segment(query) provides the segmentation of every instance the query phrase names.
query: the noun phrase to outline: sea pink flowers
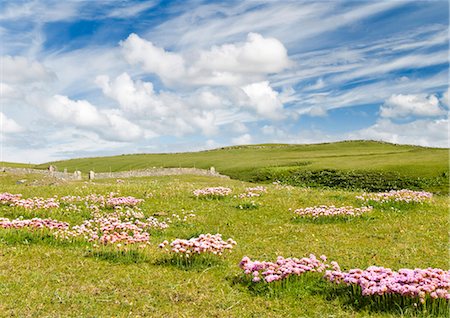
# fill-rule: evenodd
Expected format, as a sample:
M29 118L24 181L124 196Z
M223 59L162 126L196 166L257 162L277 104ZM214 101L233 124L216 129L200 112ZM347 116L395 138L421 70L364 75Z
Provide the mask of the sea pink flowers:
M419 269L401 269L397 272L387 268L374 266L370 266L366 270L356 269L352 269L347 272L342 272L339 268L335 268L326 272L324 277L331 282L338 284L355 285L361 288L361 296L390 295L398 295L411 298L418 298L422 304L428 296L433 299L440 298L450 300L450 271L435 268Z
M54 230L52 229L65 230L69 227L69 224L65 222L61 222L56 220L48 219L35 218L31 219L25 219L17 218L19 219L10 220L7 218L0 218L0 228L7 229L20 229L24 228L35 229L45 229L43 228Z
M258 260L252 261L249 257L244 257L240 262L239 267L244 270L244 274L251 275L253 282L258 282L262 280L268 283L276 281L280 281L292 276L300 276L307 272L322 272L330 266L325 263L327 259L323 254L319 259L311 253L310 256L299 259L297 258L285 258L281 256L278 256L276 262L256 261Z
M373 208L370 206L366 207L356 208L350 206L340 207L322 205L318 206L297 209L293 212L299 217L304 218L311 218L315 219L321 217L337 217L341 216L350 217L354 217L359 216L365 213L372 211Z
M226 241L223 240L221 234L217 234L213 235L208 233L209 234L202 234L198 237L195 237L188 240L184 239L176 239L170 243L171 252L182 256L188 258L194 255L205 254L222 255L225 250L231 251L236 244L237 244L234 240L230 238ZM169 243L168 241L164 241L158 246L161 248L165 248Z
M365 193L355 198L368 202L370 201L384 203L391 202L421 203L432 200L433 194L428 192L422 191L415 191L405 189L401 190L392 190L388 192L374 193Z
M149 231L153 229L164 229L168 227L167 223L158 221L156 218L152 217L145 219L144 215L139 210L137 211L130 209L122 210L120 209L106 215L96 212L93 219L84 221L81 225L76 225L69 229L62 230L55 233L56 237L64 239L81 238L93 243L104 245L108 245L112 244L117 246L122 245L140 244L144 246L149 243L150 237Z
M8 205L12 207L20 207L31 210L40 209L46 209L59 208L60 204L56 197L50 198L44 199L46 198L36 197L23 199L21 194L1 193L0 196L0 204Z
M131 196L121 197L117 197L115 193L111 193L107 196L95 194L91 194L84 197L76 196L66 196L59 198L56 196L49 198L36 197L24 199L21 194L0 193L0 204L7 205L14 207L21 207L28 210L47 209L59 208L62 204L82 202L98 204L102 207L109 207L126 206L133 207L145 201Z
M217 198L224 197L230 195L232 191L230 188L224 187L207 187L209 188L198 189L193 191L194 196L198 197L199 198Z

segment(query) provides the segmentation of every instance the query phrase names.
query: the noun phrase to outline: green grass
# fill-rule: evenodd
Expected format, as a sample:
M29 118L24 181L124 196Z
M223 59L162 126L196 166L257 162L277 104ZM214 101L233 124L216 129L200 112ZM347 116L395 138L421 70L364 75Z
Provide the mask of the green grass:
M43 164L37 167L45 168L50 164L55 164L60 170L67 168L69 172L76 169L86 172L92 169L98 172L118 171L158 167L188 167L207 168L214 166L219 172L232 175L241 170L245 170L275 166L302 166L309 169L338 169L351 170L356 169L381 170L393 170L403 173L416 176L433 176L448 171L448 149L429 148L368 141L353 141L351 142L344 142L304 145L260 145L228 147L209 151L186 153L160 154L142 154L105 157L74 159Z
M328 222L300 222L293 219L293 213L288 210L322 204L351 205L358 206L362 203L354 198L359 192L328 189L314 189L268 185L268 193L253 199L259 206L254 209L239 209L235 207L250 200L230 197L219 200L198 200L191 194L194 189L207 186L229 186L235 194L241 193L248 184L240 181L194 176L164 177L127 179L124 184L116 184L114 180L99 180L94 183L72 182L57 185L45 184L38 186L15 185L15 177L0 175L1 191L23 193L24 197L98 193L104 194L114 191L146 199L142 206L144 213L149 216L162 212L169 214L193 210L197 216L186 223L173 224L167 229L153 232L150 246L143 250L119 251L112 248L93 249L90 245L80 242L57 242L46 232L33 232L0 230L0 316L35 317L283 317L397 317L398 311L383 311L350 303L317 277L311 277L276 294L255 288L242 281L242 274L237 265L243 256L264 260L274 260L277 255L302 257L313 253L317 255L326 254L330 260L336 260L344 269L377 265L397 269L401 268L432 267L448 268L448 197L436 196L430 204L376 206L369 215L351 220ZM231 237L239 243L233 252L220 259L200 260L191 264L179 264L157 248L157 244L166 239L187 238L206 232L222 234L225 239ZM18 208L0 207L0 217L36 216L53 218L77 225L88 216L87 212L69 212L61 210L26 212Z
M20 168L34 168L35 166L34 164L18 163L8 162L0 161L0 167Z
M229 147L208 151L185 153L159 154L140 154L105 157L72 159L38 165L37 168L46 168L50 164L57 166L61 170L67 167L68 171L80 170L84 172L91 170L98 172L118 171L159 167L194 167L207 169L213 165L218 172L243 181L261 181L265 179L270 182L280 179L278 175L280 171L296 173L313 172L320 173L325 170L337 171L338 174L350 174L349 180L350 188L356 188L372 190L379 190L386 189L406 186L425 189L433 192L448 193L449 159L449 149L430 148L369 141L349 141L344 142L304 145L271 144ZM355 174L362 176L368 175L366 183L351 183ZM378 189L368 189L367 184L374 184L377 179L383 180L387 180ZM307 186L325 186L314 178Z

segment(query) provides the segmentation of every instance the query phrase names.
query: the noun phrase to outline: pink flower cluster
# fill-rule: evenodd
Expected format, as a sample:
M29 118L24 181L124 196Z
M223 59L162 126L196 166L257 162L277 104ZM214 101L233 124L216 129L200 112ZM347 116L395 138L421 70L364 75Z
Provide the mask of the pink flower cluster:
M340 207L322 205L318 206L297 209L293 212L300 217L305 218L311 218L315 219L321 217L331 217L344 216L349 217L347 216L354 217L359 216L365 213L372 211L373 208L370 205L369 207L355 208L350 206Z
M421 203L432 200L433 194L428 192L422 191L415 191L404 189L402 190L392 190L388 192L374 193L364 193L360 196L356 196L356 198L367 202L371 201L383 203L390 202L402 202L411 203L409 202L417 203Z
M192 238L188 240L184 239L176 239L170 243L171 252L182 256L188 258L194 255L205 254L221 255L225 250L229 250L231 252L232 248L237 244L235 241L230 238L226 241L223 240L221 234L217 234L213 235L208 233L209 234L202 234L198 237ZM168 241L164 241L158 246L161 248L165 248L169 243Z
M427 297L434 299L440 298L450 300L450 272L435 268L419 269L401 269L397 272L388 268L373 266L369 267L365 270L357 269L352 269L347 272L342 272L336 263L333 269L326 271L325 278L330 281L338 284L355 285L360 287L362 296L387 295L398 295L411 298L418 298L423 304Z
M245 198L258 197L262 195L262 193L267 193L267 191L266 187L261 186L258 186L254 187L248 187L244 190L247 192L239 194L238 197L242 199L243 198Z
M13 207L20 207L31 210L40 209L46 209L59 208L60 204L56 197L50 198L44 199L46 198L36 197L23 199L21 194L1 193L0 196L0 203L6 205Z
M281 256L278 256L276 262L256 261L252 261L249 257L244 257L241 261L239 265L246 275L251 275L253 282L258 282L262 280L265 282L270 283L276 281L280 281L293 276L300 276L307 272L322 272L330 266L325 263L327 259L323 254L318 260L315 255L312 254L308 257L299 259L297 258L285 258Z
M7 218L0 218L0 228L7 229L20 229L24 228L37 229L44 229L44 228L53 230L54 229L60 230L64 230L68 228L69 224L65 222L61 222L56 220L35 218L31 219L25 219L17 218L19 219L10 220Z
M6 192L4 193L0 193L0 203L3 204L9 204L13 202L15 202L21 199L22 197L22 195L20 194L13 194Z
M168 227L167 223L158 221L156 218L152 217L146 219L142 212L138 209L136 210L129 208L124 209L120 208L113 212L103 216L100 212L93 212L93 219L84 221L81 225L73 226L72 228L59 231L55 234L58 238L66 239L77 238L82 238L90 242L98 243L103 245L114 244L117 246L134 244L138 243L143 244L148 244L150 237L149 231L153 229L164 229Z
M116 193L112 192L107 196L96 194L90 194L84 197L78 196L67 196L61 197L61 201L66 203L83 202L98 204L102 207L130 206L129 207L135 206L143 202L145 200L135 198L131 196L121 197L117 197Z
M127 197L110 197L106 199L106 206L110 207L121 206L135 206L139 204L145 200L134 198L136 197L129 196L125 196Z
M230 195L232 191L230 188L224 187L207 187L209 188L198 189L194 191L193 192L194 196L199 197L208 198L213 198L224 197Z

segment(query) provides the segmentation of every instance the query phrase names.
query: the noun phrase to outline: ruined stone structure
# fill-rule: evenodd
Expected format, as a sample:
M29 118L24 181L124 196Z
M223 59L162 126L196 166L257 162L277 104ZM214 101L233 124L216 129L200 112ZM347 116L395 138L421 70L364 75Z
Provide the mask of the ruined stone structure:
M187 168L154 168L139 170L135 170L115 172L108 172L94 173L94 171L90 171L88 175L89 180L98 179L115 178L115 179L135 177L158 176L181 175L193 175L212 176L224 178L230 178L220 174L215 171L214 166L209 169ZM82 180L82 174L80 171L76 171L72 174L68 173L65 168L63 173L55 169L54 171L37 169L23 168L17 168L1 167L0 171L15 174L41 174L51 176L59 179L72 180Z

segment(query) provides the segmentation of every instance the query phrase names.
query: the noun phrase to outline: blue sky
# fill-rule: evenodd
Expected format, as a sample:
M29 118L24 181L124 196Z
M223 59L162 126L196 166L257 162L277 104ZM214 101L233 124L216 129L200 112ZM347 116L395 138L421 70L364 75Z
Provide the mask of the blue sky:
M289 143L312 143L354 139L368 139L426 146L448 147L448 99L449 5L447 1L99 1L0 1L0 45L1 66L0 91L1 161L38 162L77 157L130 153L192 151L238 144L278 142Z

